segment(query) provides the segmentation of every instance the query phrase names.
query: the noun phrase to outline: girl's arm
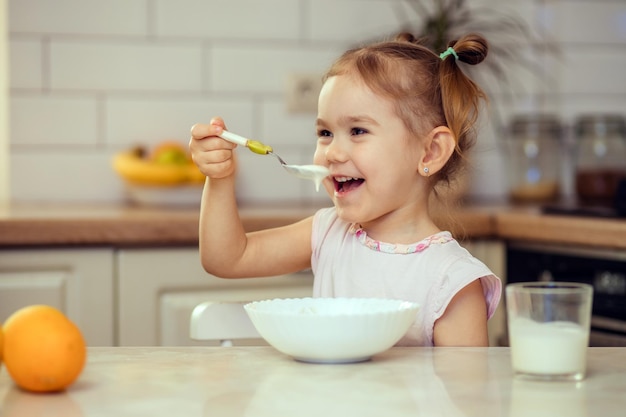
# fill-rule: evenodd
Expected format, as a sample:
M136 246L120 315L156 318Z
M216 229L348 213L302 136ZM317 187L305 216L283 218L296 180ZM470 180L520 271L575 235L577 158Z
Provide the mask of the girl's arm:
M487 326L487 308L480 280L475 280L457 293L449 304L444 314L436 321L434 326L433 341L435 346L489 346Z
M223 121L217 117L208 125L195 125L192 129L190 148L194 162L207 177L203 193L200 212L199 239L201 263L207 272L225 278L279 275L304 269L310 267L312 217L291 225L246 234L239 216L235 193L235 180L236 162L233 150L236 146L218 137L224 127Z

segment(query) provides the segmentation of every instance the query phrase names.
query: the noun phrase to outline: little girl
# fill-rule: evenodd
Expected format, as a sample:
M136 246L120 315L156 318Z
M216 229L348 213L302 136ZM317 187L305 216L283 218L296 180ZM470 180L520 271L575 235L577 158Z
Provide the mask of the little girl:
M441 55L436 55L407 33L394 39L347 51L332 66L325 76L318 104L317 132L318 138L314 162L329 168L330 174L323 183L334 204L299 222L278 228L246 233L239 218L235 195L236 146L218 137L226 125L220 118L192 126L190 148L194 161L208 178L203 195L200 219L200 250L202 265L209 273L226 278L278 275L311 268L315 276L313 292L314 297L376 297L408 300L419 303L420 310L413 325L398 345L411 346L488 346L487 321L495 311L501 295L501 282L486 266L463 249L448 231L441 231L429 216L429 196L438 182L448 183L458 170L473 139L473 129L484 94L461 70L459 63L478 64L487 56L488 45L481 36L473 34L452 42Z

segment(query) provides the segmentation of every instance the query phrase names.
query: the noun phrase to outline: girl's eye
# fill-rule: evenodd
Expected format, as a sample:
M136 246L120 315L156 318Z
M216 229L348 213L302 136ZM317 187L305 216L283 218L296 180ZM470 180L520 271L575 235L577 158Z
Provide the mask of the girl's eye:
M324 129L319 129L317 133L318 137L331 137L332 135L333 134L329 131Z
M360 135L367 134L368 132L367 130L360 128L356 127L351 129L351 134L354 135Z

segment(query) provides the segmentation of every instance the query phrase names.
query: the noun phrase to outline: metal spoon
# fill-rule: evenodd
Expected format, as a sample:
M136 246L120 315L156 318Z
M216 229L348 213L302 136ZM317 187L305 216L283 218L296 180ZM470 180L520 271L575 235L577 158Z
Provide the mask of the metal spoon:
M315 182L317 192L322 180L330 174L330 172L326 167L319 165L291 165L286 163L278 154L274 153L272 147L255 140L251 140L228 131L224 130L219 136L228 141L246 147L251 151L258 154L265 155L269 154L275 156L286 171L293 175L300 178L312 180Z

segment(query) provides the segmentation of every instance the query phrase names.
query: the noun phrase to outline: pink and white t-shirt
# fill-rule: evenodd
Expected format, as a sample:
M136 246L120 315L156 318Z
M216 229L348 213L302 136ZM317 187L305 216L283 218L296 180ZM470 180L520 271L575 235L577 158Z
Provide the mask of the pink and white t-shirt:
M493 315L501 297L502 283L489 268L459 245L449 232L443 231L414 244L398 245L375 241L356 225L344 222L337 217L335 207L318 210L314 217L312 235L312 270L315 275L313 297L370 297L399 299L418 303L420 307L414 324L396 346L433 346L433 329L435 321L442 316L453 297L463 288L478 278L481 282L489 316Z

